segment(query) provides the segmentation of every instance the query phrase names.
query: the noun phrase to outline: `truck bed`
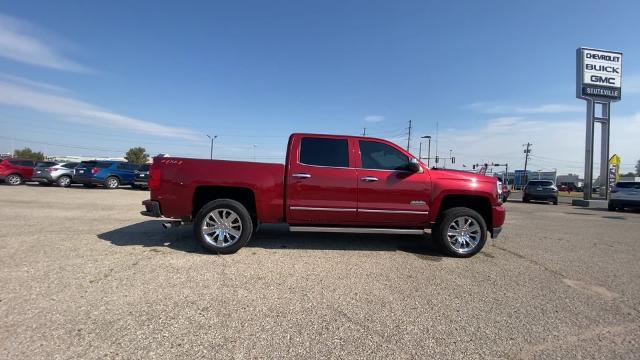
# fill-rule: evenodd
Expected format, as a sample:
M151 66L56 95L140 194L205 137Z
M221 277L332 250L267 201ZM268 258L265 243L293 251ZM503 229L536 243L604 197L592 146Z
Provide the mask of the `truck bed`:
M151 199L159 201L167 206L162 209L164 217L183 218L192 215L195 194L210 191L225 191L225 187L234 188L245 188L252 191L255 197L256 212L262 222L284 222L284 186L285 166L281 164L235 161L194 159L188 158L166 157L155 159L152 169L160 177L159 188L151 190Z

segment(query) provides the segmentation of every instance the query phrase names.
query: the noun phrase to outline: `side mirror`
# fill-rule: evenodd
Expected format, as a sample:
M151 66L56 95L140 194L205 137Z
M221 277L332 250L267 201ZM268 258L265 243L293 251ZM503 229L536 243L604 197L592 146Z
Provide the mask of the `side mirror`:
M408 167L411 172L420 172L421 170L421 168L417 159L415 158L411 158L409 162L409 166Z

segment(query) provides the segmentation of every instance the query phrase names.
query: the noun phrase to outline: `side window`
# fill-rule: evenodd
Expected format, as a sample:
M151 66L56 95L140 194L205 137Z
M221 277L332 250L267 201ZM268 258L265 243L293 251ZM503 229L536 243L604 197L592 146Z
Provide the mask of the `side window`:
M308 165L335 167L349 167L349 162L348 143L347 139L319 138L306 137L301 140L300 159L300 163Z
M386 144L373 141L366 141L360 140L359 144L361 156L362 168L367 169L390 170L408 170L409 166L409 158L401 152L394 148Z
M19 164L20 165L28 167L34 167L35 165L33 161L27 160L22 160L24 161L20 161Z
M63 164L62 167L69 169L74 169L77 165L78 167L78 163L65 163L67 164Z
M120 163L117 165L117 169L120 170L129 170L128 164L124 163Z

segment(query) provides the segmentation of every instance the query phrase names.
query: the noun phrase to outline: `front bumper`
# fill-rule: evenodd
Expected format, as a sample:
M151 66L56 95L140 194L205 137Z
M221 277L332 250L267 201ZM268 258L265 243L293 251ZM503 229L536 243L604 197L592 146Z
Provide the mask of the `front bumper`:
M141 211L140 214L144 216L154 217L158 218L163 216L162 215L159 202L158 201L150 200L144 200L142 203L143 206L145 206L145 211Z
M609 202L613 205L621 207L627 206L630 207L640 207L640 200L622 199L610 199Z
M502 230L502 226L504 223L506 216L506 211L503 205L492 206L492 219L491 234L491 238L497 238Z

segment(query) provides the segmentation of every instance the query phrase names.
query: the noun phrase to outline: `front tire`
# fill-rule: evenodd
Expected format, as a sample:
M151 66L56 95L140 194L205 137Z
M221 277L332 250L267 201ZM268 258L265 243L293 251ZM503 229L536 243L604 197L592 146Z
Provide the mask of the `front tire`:
M195 219L193 227L195 237L204 248L213 253L224 254L228 254L235 253L247 243L253 235L253 221L247 209L240 203L236 201L228 199L219 199L208 203L200 209Z
M609 201L608 204L608 211L616 211L617 209L615 205L612 201Z
M15 186L20 185L24 183L24 180L20 175L16 174L10 174L12 175L7 176L5 180L6 183L12 186Z
M487 237L487 226L482 216L477 212L469 208L463 207L455 207L445 211L440 219L436 224L432 232L432 236L439 244L444 253L450 256L459 257L470 257L476 254L484 247Z
M113 176L109 176L105 181L105 188L110 189L116 189L120 186L120 182L118 178Z

